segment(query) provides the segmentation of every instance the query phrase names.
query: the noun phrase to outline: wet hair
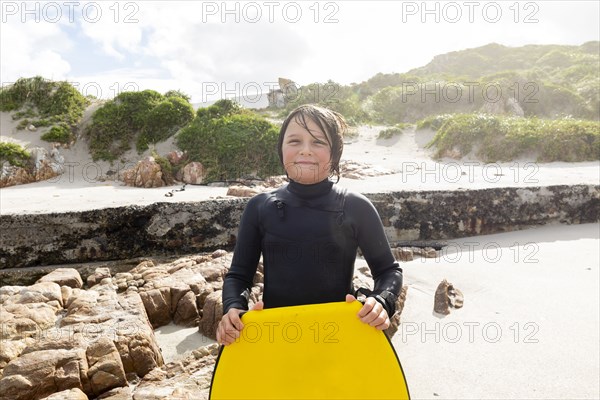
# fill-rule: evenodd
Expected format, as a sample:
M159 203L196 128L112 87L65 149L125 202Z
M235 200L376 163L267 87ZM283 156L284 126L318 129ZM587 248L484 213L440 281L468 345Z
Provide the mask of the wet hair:
M292 119L298 124L306 129L313 138L314 134L308 129L307 119L313 121L325 135L327 141L331 152L330 165L330 176L335 174L338 182L340 177L339 164L343 149L343 137L347 130L347 123L342 115L332 110L319 106L310 104L306 104L298 107L290 112L282 124L279 135L278 144L278 153L280 161L283 165L283 153L282 149L285 133Z

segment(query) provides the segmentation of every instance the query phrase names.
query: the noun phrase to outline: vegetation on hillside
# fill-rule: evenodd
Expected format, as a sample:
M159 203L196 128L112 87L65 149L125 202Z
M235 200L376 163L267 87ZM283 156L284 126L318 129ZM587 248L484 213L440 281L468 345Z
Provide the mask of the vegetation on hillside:
M24 167L30 158L30 153L19 145L14 143L0 142L0 166L7 162L11 165L15 166Z
M568 162L600 160L600 122L569 119L548 120L535 118L523 118L470 114L458 114L456 115L446 115L427 119L418 123L418 128L430 127L438 131L429 146L436 149L436 157L451 157L458 158L466 156L471 153L484 162L510 161L523 156L537 155L537 161L543 162L562 161Z
M147 149L150 144L154 144L166 140L191 121L194 115L194 110L186 96L177 91L171 91L163 95L151 89L138 92L123 92L112 100L108 101L93 114L91 123L86 130L90 145L90 151L94 160L100 159L110 161L116 160L127 151L131 149L133 142L140 153Z
M232 180L247 176L264 177L282 173L276 148L278 136L278 128L261 116L242 108L236 103L230 100L220 100L208 107L199 109L195 118L190 125L179 132L176 137L176 143L178 147L186 152L191 161L198 161L202 163L207 172L206 181Z
M14 120L21 120L17 129L24 129L30 125L37 127L50 127L55 132L42 138L46 140L64 143L69 143L74 140L78 124L81 120L84 110L89 104L89 100L82 96L76 88L66 81L59 82L47 80L39 76L31 78L21 78L13 84L0 89L0 111L10 112L15 111L12 116Z
M400 123L388 128L384 129L380 131L377 138L380 139L389 139L393 137L401 135L404 131L405 130L411 126L411 124L405 123Z

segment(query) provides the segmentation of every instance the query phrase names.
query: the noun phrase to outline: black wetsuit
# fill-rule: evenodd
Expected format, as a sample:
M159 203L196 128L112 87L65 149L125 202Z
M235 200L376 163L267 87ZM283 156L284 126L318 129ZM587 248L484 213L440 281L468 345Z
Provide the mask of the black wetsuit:
M360 194L344 191L328 179L317 184L307 185L292 182L274 192L255 195L248 203L242 217L231 267L226 276L223 288L223 306L225 314L230 308L248 309L247 291L251 287L261 252L263 256L264 274L264 287L263 300L266 308L294 305L344 301L346 293L355 293L352 284L357 247L360 247L373 275L375 285L372 295L383 304L391 317L395 309L395 300L402 286L402 271L392 254L378 214L371 202Z

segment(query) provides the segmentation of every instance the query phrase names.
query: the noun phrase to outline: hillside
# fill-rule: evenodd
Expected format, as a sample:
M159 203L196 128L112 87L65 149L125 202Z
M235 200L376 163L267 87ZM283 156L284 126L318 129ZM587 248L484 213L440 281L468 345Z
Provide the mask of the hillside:
M447 113L469 113L482 111L490 113L514 115L515 107L525 117L556 118L568 117L600 120L600 42L593 41L577 46L553 45L530 45L519 47L510 47L493 43L481 47L452 52L435 56L427 65L402 73L380 73L361 83L344 86L330 81L320 87L335 85L335 90L324 91L318 101L328 104L356 120L370 120L382 123L416 122L429 116ZM320 84L311 84L302 88L303 97L293 105L317 98L311 88Z

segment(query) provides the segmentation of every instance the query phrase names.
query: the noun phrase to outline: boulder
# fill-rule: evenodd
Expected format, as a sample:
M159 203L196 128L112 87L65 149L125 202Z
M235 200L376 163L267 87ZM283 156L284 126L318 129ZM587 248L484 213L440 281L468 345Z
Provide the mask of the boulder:
M67 286L73 288L81 288L83 284L82 278L77 270L73 268L57 268L57 269L39 279L37 282L39 283L46 282L52 282L56 283L60 286Z
M448 315L450 312L450 308L460 308L463 306L464 298L462 292L455 287L445 279L438 285L435 293L434 306L434 312L441 315Z
M184 152L180 151L171 151L166 155L166 159L168 160L171 165L175 166L179 165L185 161L188 157L187 156Z
M79 348L74 349L44 350L24 354L8 363L3 372L3 376L0 382L2 389L2 395L13 400L24 400L39 399L61 391L76 388L85 392L89 385L87 379L87 362L84 349Z
M202 334L212 339L216 339L216 329L223 315L222 292L223 291L219 290L208 295L204 305L202 319L201 318L199 329Z
M25 168L20 167L11 165L5 162L0 172L0 188L24 184L35 182L35 177L30 174Z
M144 159L139 161L135 166L122 172L122 178L125 184L129 186L148 188L152 188L165 186L166 184L163 179L163 175L161 167L155 160L154 157L149 156Z
M77 388L73 388L75 389L70 389L55 393L41 400L89 400L88 396L84 392Z
M206 175L206 172L204 168L202 163L198 162L192 162L185 165L181 172L181 181L187 184L202 184Z
M96 268L94 273L88 276L87 281L87 283L88 287L92 287L95 285L100 283L103 279L107 278L111 278L111 273L109 268L105 267L100 267L102 268Z
M251 197L257 194L262 192L263 191L255 187L247 187L238 185L234 185L229 187L227 192L226 194L227 196L244 197Z
M96 395L100 394L117 387L123 387L127 385L123 364L117 349L112 340L107 337L101 337L100 339L90 344L86 351L87 360L89 368L87 373L92 391Z

